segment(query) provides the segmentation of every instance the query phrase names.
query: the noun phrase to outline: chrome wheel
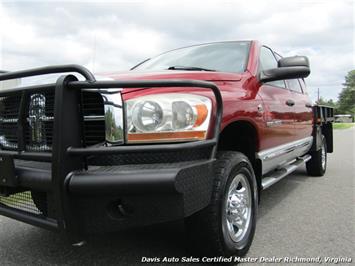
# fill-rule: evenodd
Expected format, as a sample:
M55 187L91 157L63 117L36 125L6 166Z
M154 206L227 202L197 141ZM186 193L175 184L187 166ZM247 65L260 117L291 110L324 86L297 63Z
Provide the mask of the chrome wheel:
M326 149L325 147L326 143L324 142L322 146L321 153L321 159L322 169L324 170L326 166Z
M251 218L252 198L250 186L247 177L243 174L237 174L232 181L227 194L225 205L225 218L229 235L234 242L238 242L242 240L246 234L248 230L250 224Z

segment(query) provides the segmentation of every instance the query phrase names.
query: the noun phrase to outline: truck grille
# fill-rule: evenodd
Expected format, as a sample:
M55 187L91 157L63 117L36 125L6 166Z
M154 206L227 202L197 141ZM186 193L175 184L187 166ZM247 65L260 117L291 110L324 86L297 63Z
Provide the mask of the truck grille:
M105 140L105 128L104 109L104 105L102 97L99 93L91 92L83 92L82 96L82 100L84 121L84 140L86 145L89 146L104 142Z
M25 146L25 150L36 152L42 151L49 152L52 150L54 114L54 91L34 91L25 95L25 119L23 124L25 139L24 137ZM97 92L82 91L82 102L84 141L87 146L99 144L105 141L105 132L104 105L101 95ZM19 110L21 99L21 93L13 93L0 96L0 148L4 150L18 150L18 126Z
M14 94L2 96L0 98L0 143L1 147L9 149L17 149L17 128L16 124L18 120L19 110L19 105L21 98L21 93L14 93Z

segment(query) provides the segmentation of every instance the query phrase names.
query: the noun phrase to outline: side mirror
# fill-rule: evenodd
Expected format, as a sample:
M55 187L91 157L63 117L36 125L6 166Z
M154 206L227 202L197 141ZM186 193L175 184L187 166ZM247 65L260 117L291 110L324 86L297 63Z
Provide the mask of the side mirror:
M266 82L280 80L289 79L304 78L310 75L310 69L309 62L308 58L304 56L294 56L292 57L287 57L283 58L278 61L278 67L276 68L264 70L260 73L260 82Z

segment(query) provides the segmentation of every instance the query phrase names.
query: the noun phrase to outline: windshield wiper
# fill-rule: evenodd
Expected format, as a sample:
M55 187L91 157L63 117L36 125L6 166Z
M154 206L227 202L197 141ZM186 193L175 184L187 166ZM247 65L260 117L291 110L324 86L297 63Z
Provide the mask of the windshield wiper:
M215 72L216 70L204 68L199 67L187 66L172 66L167 69L169 70L179 70L196 71L210 71Z

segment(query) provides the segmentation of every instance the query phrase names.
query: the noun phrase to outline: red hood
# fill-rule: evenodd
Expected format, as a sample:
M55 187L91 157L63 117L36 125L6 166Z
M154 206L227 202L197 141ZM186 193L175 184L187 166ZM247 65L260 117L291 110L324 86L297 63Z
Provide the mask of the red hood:
M115 80L146 80L169 79L192 79L197 80L212 81L216 83L219 81L240 81L242 76L241 74L235 73L220 72L198 71L191 71L169 70L164 71L156 72L149 72L133 71L121 73L110 73L100 74L99 76ZM135 90L130 89L131 92Z

